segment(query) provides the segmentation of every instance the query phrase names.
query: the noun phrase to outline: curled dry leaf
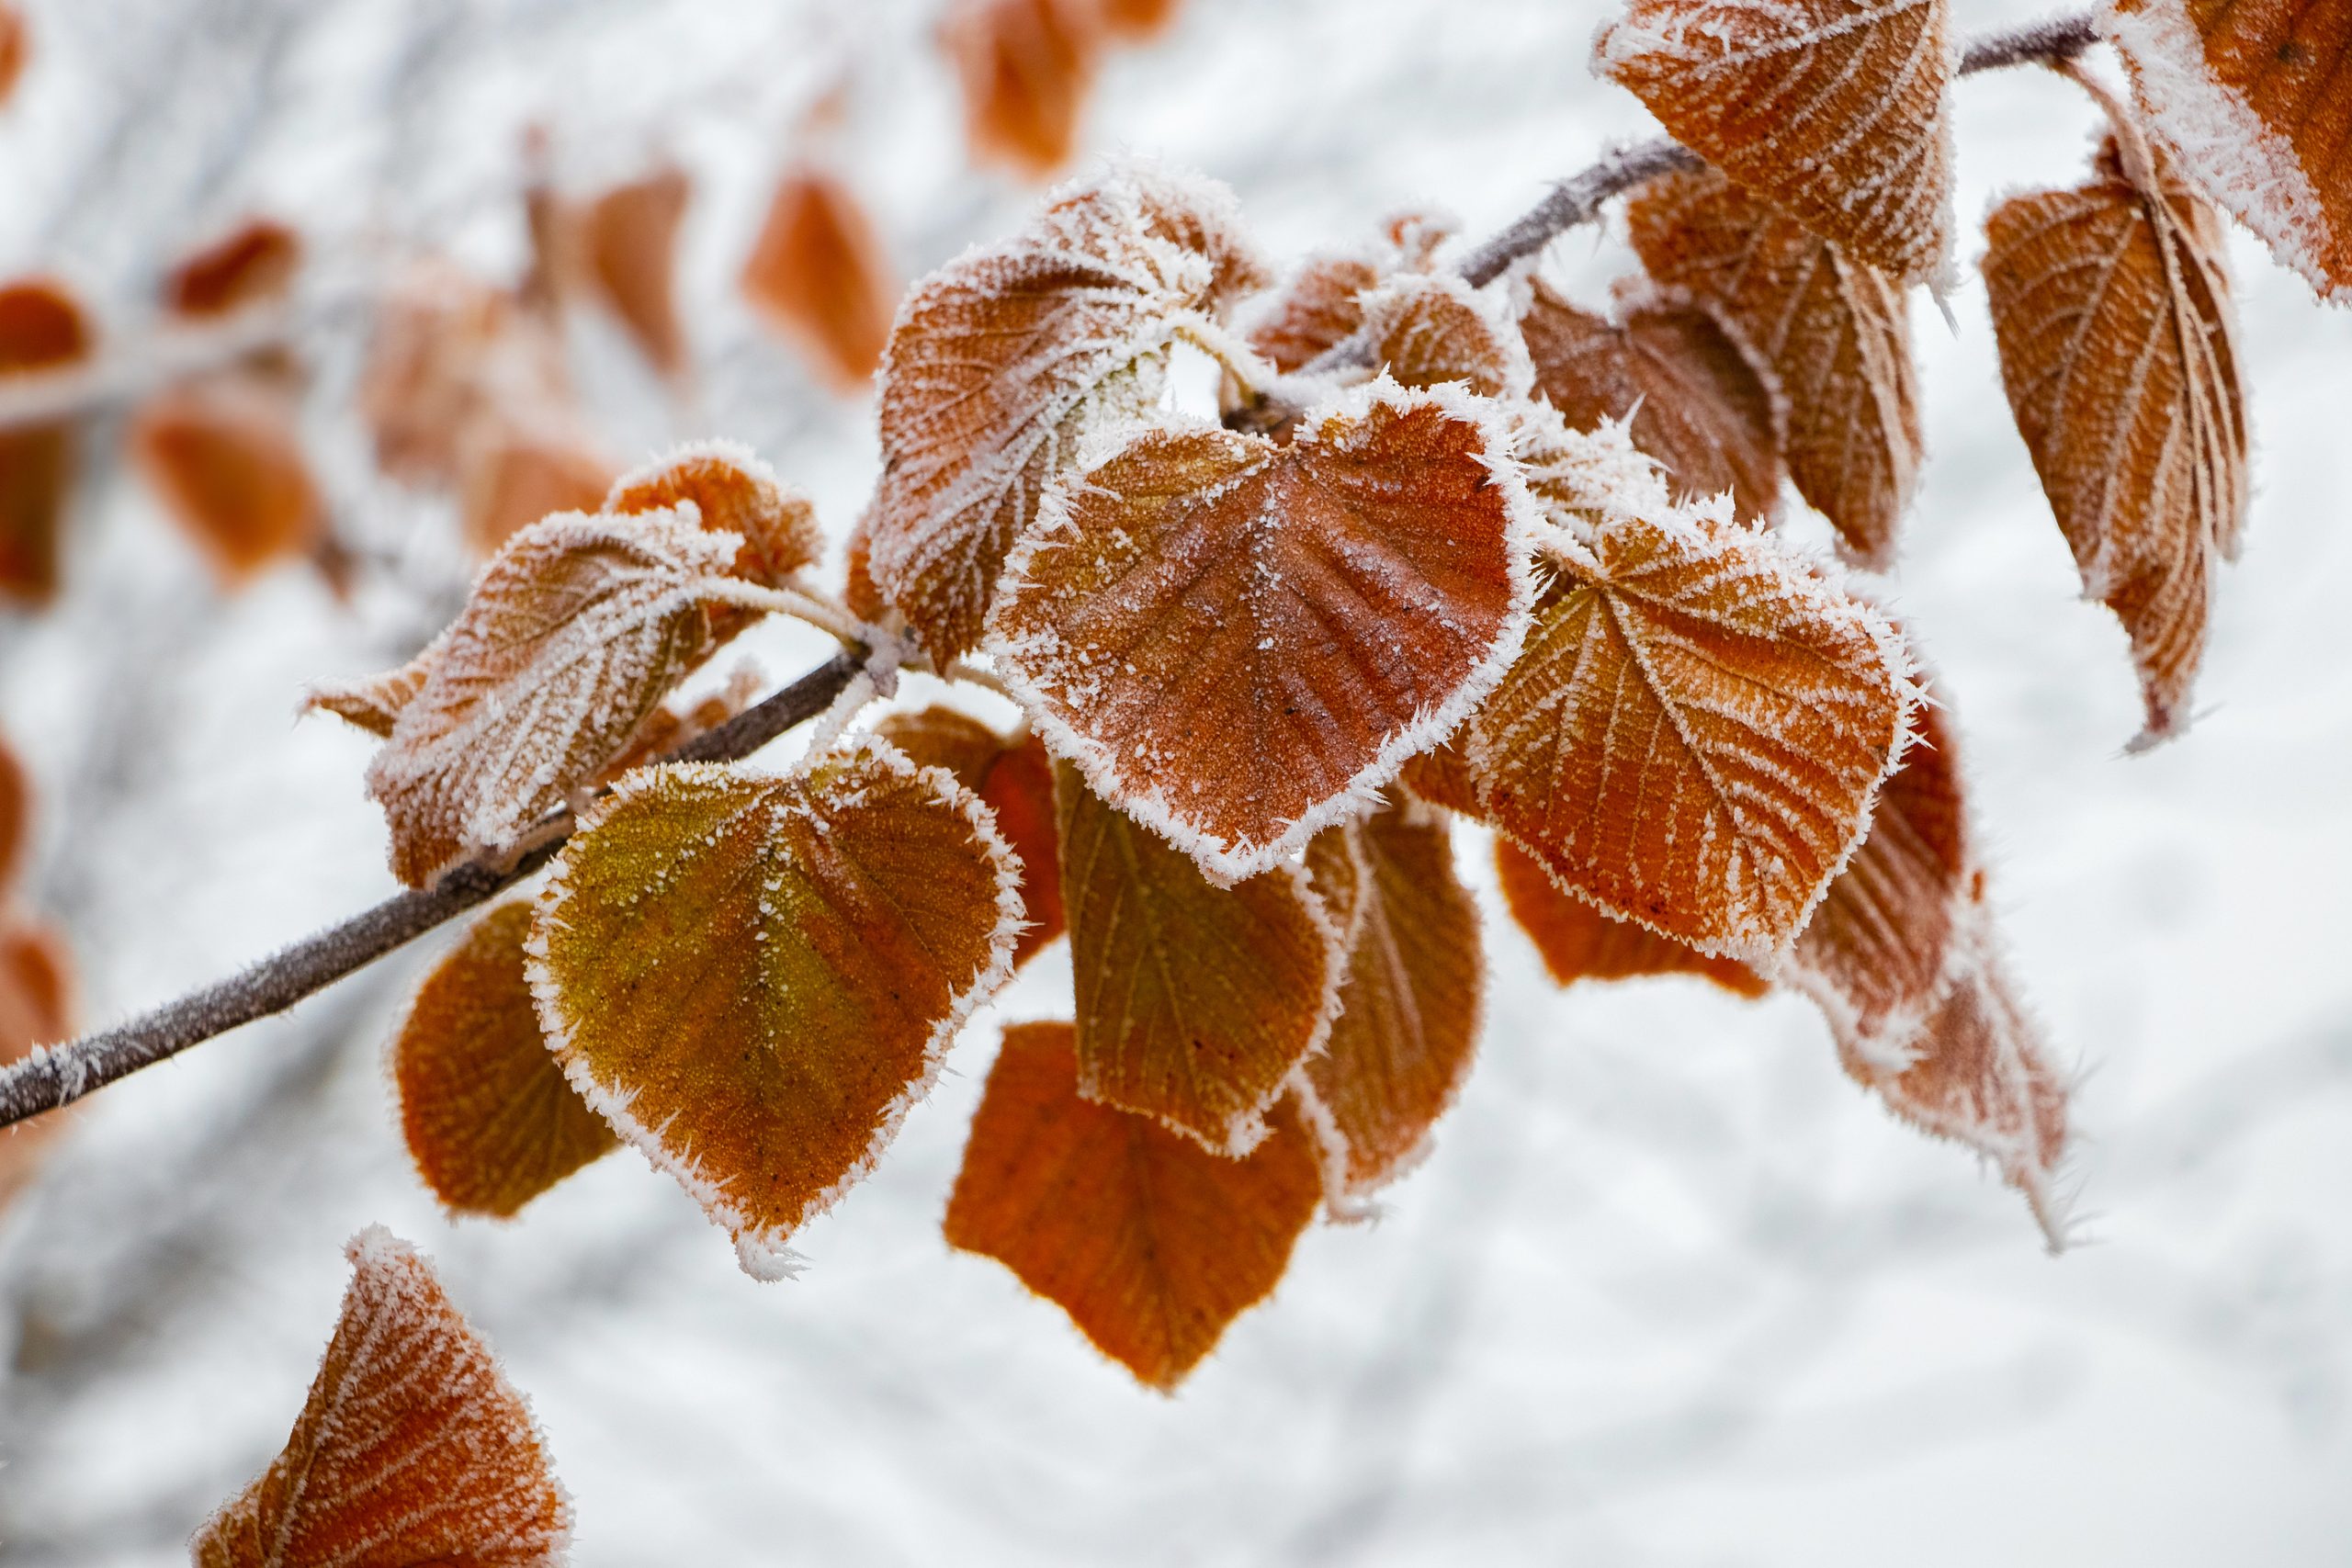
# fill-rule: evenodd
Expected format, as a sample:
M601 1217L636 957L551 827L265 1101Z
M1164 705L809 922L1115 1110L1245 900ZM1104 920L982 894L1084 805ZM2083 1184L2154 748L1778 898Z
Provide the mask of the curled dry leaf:
M20 1061L37 1046L62 1043L74 1034L73 965L63 941L48 924L0 908L0 1068ZM14 1124L0 1133L0 1211L4 1211L37 1176L49 1144L63 1123L64 1111L53 1111L37 1119Z
M2264 240L2278 259L2303 276L2323 297L2339 304L2352 301L2352 186L2343 172L2352 132L2343 91L2344 60L2352 47L2352 10L2337 0L2261 0L2254 5L2214 0L2116 0L2095 11L2104 33L2122 55L2145 120L2168 147L2185 174Z
M2143 693L2146 724L2138 744L2156 742L2187 727L2188 699L2204 649L2216 557L2233 556L2245 512L2247 439L2220 227L2211 209L2152 158L2135 136L2127 149L2109 138L2090 180L2073 189L2015 197L1992 212L1983 266L2008 400L2088 594L2108 604L2128 632Z
M1093 82L1102 43L1099 0L956 0L940 27L940 41L961 82L965 100L967 145L974 162L1001 165L1030 178L1045 178L1069 162L1076 146L1079 124Z
M1708 954L1606 913L1556 886L1542 863L1507 840L1497 839L1495 854L1499 885L1510 914L1536 948L1554 981L1565 987L1583 980L1600 981L1664 975L1691 975L1747 998L1767 995L1770 986L1746 963Z
M1263 277L1239 232L1233 197L1221 186L1136 164L1058 192L1020 236L960 258L920 283L903 304L885 361L878 415L884 469L870 518L870 566L876 582L943 666L977 642L1004 556L1033 516L1046 482L1075 459L1081 439L1105 423L1154 407L1170 344L1187 321L1213 315Z
M806 164L788 171L780 180L741 280L744 294L763 316L799 343L817 369L836 388L850 394L868 390L888 340L899 286L879 233L854 193L839 176L822 168Z
M745 1270L764 1279L790 1271L789 1235L863 1177L931 1081L961 1020L1006 976L1021 914L1017 867L979 801L940 769L921 770L880 741L785 778L693 762L643 770L622 778L565 848L540 901L529 953L541 1021L572 1085L656 1165L670 1171L734 1237Z
M1214 1348L1234 1318L1272 1292L1316 1208L1319 1189L1314 1145L1287 1101L1275 1107L1270 1135L1244 1158L1221 1158L1145 1117L1091 1101L1080 1093L1072 1026L1049 1022L1009 1026L977 1115L944 1224L951 1246L1001 1260L1032 1290L1060 1305L1095 1345L1148 1386L1170 1391Z
M1063 898L1071 941L1080 1092L1088 1099L1154 1117L1216 1153L1236 1156L1255 1145L1292 1070L1328 1037L1344 974L1346 935L1328 916L1301 866L1288 862L1227 888L1214 886L1184 857L1090 790L1073 768L1056 768Z
M1588 542L1612 516L1664 513L1675 506L1656 459L1634 446L1624 423L1603 422L1589 431L1573 430L1548 400L1521 404L1514 412L1514 448L1528 488L1544 519L1571 538ZM1555 589L1546 587L1544 597L1548 601Z
M748 446L729 440L690 443L615 481L602 509L616 515L636 514L693 503L704 531L735 534L743 541L731 570L735 577L766 587L782 587L821 557L823 542L813 504L806 495L783 482Z
M1310 413L1289 446L1217 429L1143 430L1104 462L1049 491L1037 525L1008 558L989 645L1057 754L1074 760L1097 789L1192 855L1216 879L1245 877L1271 867L1396 775L1404 760L1451 731L1517 652L1532 590L1526 559L1536 522L1503 436L1470 399L1453 392L1407 392L1384 379Z
M1014 946L1016 966L1066 930L1058 853L1058 831L1051 759L1033 731L1011 739L952 708L937 705L916 713L891 715L876 730L920 765L944 767L991 809L998 829L1019 861L1024 923Z
M542 1036L526 969L525 947L533 918L527 900L500 905L474 922L461 943L425 977L393 1047L392 1066L403 1135L421 1176L441 1202L457 1213L511 1217L533 1199L618 1145L615 1134L570 1086Z
M1783 455L1796 489L1836 526L1847 558L1881 571L1893 566L1898 529L1924 455L1905 298L1885 276L1710 171L1654 179L1630 198L1625 211L1633 243L1651 277L1714 310L1735 338L1770 368L1784 402Z
M1778 514L1781 480L1776 385L1768 383L1711 314L1665 298L1634 305L1619 325L1578 308L1539 278L1521 327L1540 392L1574 429L1589 430L1604 420L1627 421L1633 443L1660 463L1680 499L1697 499L1728 491L1742 518L1770 520Z
M503 1375L488 1348L456 1310L425 1259L380 1227L370 1227L345 1247L355 1270L333 1338L291 1436L264 1474L209 1519L191 1542L195 1568L310 1568L322 1564L444 1563L448 1568L551 1568L563 1559L571 1515L526 1405Z
M1763 6L1738 0L1632 0L1624 18L1601 29L1595 41L1595 69L1634 92L1674 135L1756 196L1902 283L1951 281L1951 137L1946 95L1956 64L1949 31L1949 0L1779 0Z
M1595 532L1590 549L1561 541L1559 591L1539 615L1523 654L1473 721L1467 754L1488 815L1566 888L1611 913L1708 953L1766 961L1791 942L1868 827L1872 801L1899 754L1915 699L1902 642L1883 615L1773 541L1734 522L1721 507L1613 517Z
M295 397L284 381L258 371L236 369L189 381L159 393L140 409L131 431L131 449L148 480L226 584L233 587L277 561L315 547L324 529L324 507L301 448Z
M492 412L461 441L461 512L466 540L479 555L490 555L524 527L553 513L596 511L614 482L614 468L571 412L560 404L523 405Z
M256 217L182 260L164 279L162 294L166 308L179 317L199 319L221 317L256 304L279 300L287 294L302 256L300 236L286 225L272 219Z
M0 428L0 592L22 604L39 606L53 598L59 586L60 529L76 464L75 431L70 423L60 422ZM62 284L34 278L0 287L0 388L17 376L58 370L88 358L93 335L81 307Z
M560 513L517 533L483 570L458 620L427 652L421 685L397 710L390 735L368 772L368 793L383 806L392 832L392 869L410 886L423 886L446 866L481 852L503 848L602 771L707 645L706 605L744 602L752 592L725 574L739 547L735 536L705 532L680 513L662 512L623 519ZM334 692L345 707L389 706L413 676L398 671L386 682Z
M1350 935L1348 967L1326 1048L1302 1063L1302 1107L1324 1147L1327 1195L1335 1213L1349 1213L1372 1190L1410 1167L1469 1072L1481 1023L1485 971L1476 908L1455 869L1449 823L1439 812L1391 807L1325 830L1308 847L1306 860L1315 888L1329 914Z
M587 204L580 216L582 257L602 297L649 361L666 376L678 377L688 367L689 347L673 296L678 233L692 196L692 181L682 168L667 166L605 191Z

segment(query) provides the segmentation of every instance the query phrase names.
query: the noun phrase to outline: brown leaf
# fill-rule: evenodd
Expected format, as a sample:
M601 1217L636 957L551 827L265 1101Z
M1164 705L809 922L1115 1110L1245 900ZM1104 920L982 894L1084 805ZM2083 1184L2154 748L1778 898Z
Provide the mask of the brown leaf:
M1760 378L1744 353L1706 311L1664 299L1634 305L1618 325L1578 308L1539 278L1521 325L1539 390L1574 429L1589 430L1604 420L1629 420L1633 443L1661 463L1679 498L1696 499L1729 491L1742 518L1770 520L1778 515L1781 478L1775 387Z
M1148 1385L1171 1391L1215 1347L1233 1319L1272 1293L1317 1205L1319 1185L1313 1142L1286 1101L1273 1107L1272 1134L1245 1158L1221 1158L1144 1117L1089 1100L1079 1088L1072 1026L1050 1021L1009 1026L973 1126L944 1226L951 1246L1001 1260L1032 1290L1060 1305L1095 1345Z
M612 187L587 203L580 217L585 264L602 296L650 362L664 374L676 378L687 369L691 351L674 303L677 234L692 196L692 181L683 169L666 165L643 177Z
M0 107L6 104L21 78L30 53L28 29L21 15L11 6L0 4Z
M1079 121L1091 89L1103 39L1095 0L956 0L939 28L942 45L962 83L968 146L974 162L1002 165L1028 178L1044 178L1068 163L1075 150Z
M597 511L615 482L613 467L568 411L556 404L492 413L463 441L461 509L466 540L478 554L490 556L522 528L556 513Z
M1701 977L1746 998L1766 996L1770 986L1745 963L1708 954L1606 913L1555 886L1541 862L1505 839L1498 838L1495 849L1499 885L1510 915L1535 946L1554 981L1564 987L1583 980L1606 981L1653 976L1689 975Z
M1454 391L1408 392L1385 379L1310 413L1291 445L1219 430L1145 430L1097 467L1052 489L1035 529L1008 557L989 644L1055 751L1078 762L1096 789L1178 844L1216 878L1245 877L1270 867L1396 775L1405 759L1449 733L1509 664L1525 624L1534 509L1506 458L1510 443L1481 408Z
M615 481L603 510L620 516L692 503L705 531L733 533L743 540L731 569L732 576L762 586L782 588L822 555L823 540L810 500L785 483L746 446L727 440L688 444ZM695 663L759 619L760 612L743 608L713 608L709 641Z
M880 235L855 194L834 174L812 164L789 169L780 180L741 279L744 294L767 320L798 342L816 369L836 389L854 395L868 391L888 340L899 285Z
M659 761L667 754L720 727L759 700L764 683L756 666L748 660L734 671L724 687L681 710L675 699L654 709L638 728L628 748L606 764L597 782L606 784L627 772Z
M1343 253L1310 256L1254 310L1248 336L1250 345L1284 373L1295 372L1354 334L1363 323L1360 296L1377 286L1384 273L1381 266L1370 258Z
M378 461L387 472L410 483L446 485L461 481L469 449L508 411L566 407L571 398L561 346L540 314L446 262L428 261L399 278L379 308L359 393L360 407L373 433Z
M379 1226L361 1233L345 1248L356 1272L332 1340L291 1437L263 1475L207 1521L191 1543L195 1568L309 1568L431 1563L445 1568L554 1568L566 1553L571 1513L526 1405L503 1377L488 1348L451 1304L426 1261Z
M59 588L60 530L77 461L76 432L71 423L62 422L0 428L0 592L28 606L49 604ZM92 333L81 307L60 283L32 278L0 287L0 388L18 375L53 371L83 361L91 354Z
M224 584L234 588L276 561L305 553L315 546L325 529L324 508L301 447L295 398L282 382L261 371L232 369L175 386L153 397L140 410L131 431L131 451L170 513L198 546Z
M1169 346L1187 322L1213 315L1261 276L1238 232L1231 195L1219 186L1136 166L1058 193L1022 235L956 260L918 285L903 309L886 356L878 414L884 469L870 518L870 563L876 581L941 665L975 645L1007 550L1034 516L1046 483L1075 459L1080 439L1107 423L1155 407Z
M1139 42L1169 28L1181 9L1182 0L1095 0L1098 16L1110 36L1124 41Z
M1333 919L1350 933L1348 969L1326 1048L1302 1064L1304 1110L1325 1146L1328 1195L1335 1213L1349 1214L1374 1189L1410 1168L1428 1141L1430 1129L1449 1107L1472 1065L1481 1022L1485 971L1476 907L1456 871L1448 821L1436 811L1383 808L1360 820L1328 829L1309 845L1306 859L1315 887Z
M1088 1099L1157 1118L1215 1152L1233 1156L1255 1145L1293 1068L1327 1038L1345 968L1344 935L1325 912L1303 868L1287 861L1230 887L1213 886L1191 862L1091 791L1072 768L1056 768L1063 898L1071 942L1080 1093Z
M1903 644L1884 617L1773 542L1713 510L1615 516L1595 532L1591 547L1558 547L1561 592L1539 615L1523 654L1473 721L1467 751L1482 800L1500 829L1538 857L1554 878L1602 909L1711 953L1765 961L1789 944L1866 830L1878 786L1894 763L1915 701Z
M741 601L738 583L725 575L736 551L732 537L705 533L679 513L650 513L626 519L559 513L516 534L482 571L459 617L429 651L423 683L398 710L390 736L368 772L368 793L383 805L392 834L392 869L410 886L424 886L446 865L506 844L609 763L707 644L706 604Z
M2148 167L2144 147L2118 157L2112 138L2090 180L2074 189L2013 197L1992 212L1983 266L2009 403L2089 596L2102 599L2124 624L2143 690L2146 725L2136 745L2151 744L2186 728L2192 684L2203 654L2216 557L2233 556L2247 501L2245 423L2219 225L2210 208L2173 176Z
M205 319L224 316L255 304L279 300L287 294L302 256L300 236L281 222L265 217L249 220L218 240L183 259L164 279L162 292L165 308L182 318Z
M447 639L446 631L411 660L392 670L373 675L314 682L305 695L305 708L329 712L368 734L389 739L397 723L400 712L422 691Z
M864 1176L931 1081L961 1020L1007 976L1020 910L1016 865L975 797L941 769L919 769L881 741L786 778L695 762L647 769L622 778L566 846L540 902L529 952L541 1021L571 1082L627 1138L675 1177L734 1237L745 1270L766 1280L791 1271L788 1236Z
M403 1135L422 1178L440 1201L457 1213L511 1217L539 1194L617 1145L616 1134L571 1087L542 1036L526 972L525 947L533 917L528 900L500 905L474 922L464 940L424 980L393 1047L392 1066Z
M1951 136L1945 93L1955 67L1946 0L1788 0L1764 6L1723 0L1631 0L1624 19L1603 28L1594 42L1595 69L1639 96L1673 134L1755 195L1901 283L1950 284L1951 242Z
M22 1060L36 1045L55 1045L69 1040L74 1033L73 964L62 938L49 925L0 908L0 1068ZM70 1111L61 1109L0 1131L0 1213L39 1176L43 1156Z
M1065 931L1052 761L1033 731L1008 739L984 724L946 706L935 705L919 712L888 715L876 730L920 765L943 767L977 794L994 814L997 829L1019 859L1024 925L1015 943L1016 966Z
M1883 276L1740 190L1713 170L1655 179L1629 199L1626 214L1633 242L1652 278L1713 310L1736 339L1770 367L1786 405L1783 454L1796 489L1838 530L1843 553L1854 562L1883 571L1893 566L1899 528L1924 453L1905 297Z
M2334 303L2352 302L2352 190L2343 175L2345 147L2352 129L2342 90L2343 60L2352 45L2352 14L2336 0L2271 0L2254 6L2217 0L2118 0L2092 13L2128 67L2143 119L2166 144L2183 173L2265 241L2277 257Z
M1520 342L1490 316L1479 295L1457 276L1404 272L1364 297L1363 330L1371 347L1372 361L1401 385L1422 389L1459 381L1478 396L1491 398L1521 398L1529 393L1533 374Z
M867 516L862 515L854 525L844 548L845 578L842 603L859 619L869 624L880 625L892 611L873 579L870 566L870 532Z
M1458 746L1451 739L1408 760L1399 773L1398 782L1416 799L1484 822L1484 808L1477 798L1476 782Z
M33 795L30 779L15 750L0 738L0 896L5 896L15 881L30 842L30 829Z

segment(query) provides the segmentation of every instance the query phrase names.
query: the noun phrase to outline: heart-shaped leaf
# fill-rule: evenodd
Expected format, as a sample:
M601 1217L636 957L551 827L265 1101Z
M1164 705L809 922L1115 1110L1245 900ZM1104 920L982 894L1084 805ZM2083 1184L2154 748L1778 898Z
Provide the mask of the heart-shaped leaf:
M948 707L934 705L917 713L891 715L876 730L920 765L944 767L989 807L999 830L1019 860L1025 923L1016 941L1014 960L1017 966L1065 931L1052 761L1033 731L1008 739L977 720Z

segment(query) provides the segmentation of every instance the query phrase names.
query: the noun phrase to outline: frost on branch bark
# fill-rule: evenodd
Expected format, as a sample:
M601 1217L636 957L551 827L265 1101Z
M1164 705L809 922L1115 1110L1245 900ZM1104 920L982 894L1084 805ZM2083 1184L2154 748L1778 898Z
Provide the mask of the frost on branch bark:
M1328 1038L1346 969L1345 932L1329 918L1301 866L1288 861L1227 888L1214 886L1191 861L1095 794L1066 763L1056 776L1064 900L1071 943L1080 1093L1086 1099L1156 1118L1218 1156L1241 1156L1264 1136L1266 1111L1283 1095L1292 1071Z
M2120 0L2099 11L2100 28L2123 58L2145 118L2173 154L2178 169L2264 240L2279 260L2303 276L2323 297L2339 304L2352 302L2352 101L2345 92L2345 60L2352 46L2352 5L2343 0Z
M1055 752L1076 762L1097 790L1193 856L1214 879L1231 880L1269 869L1393 777L1406 758L1444 736L1502 673L1524 631L1534 509L1509 460L1510 437L1468 397L1402 390L1385 379L1307 415L1289 446L1217 429L1142 431L1101 464L1050 491L1037 525L1007 560L989 641Z
M323 1564L438 1564L452 1568L553 1568L566 1553L571 1514L526 1404L503 1376L487 1347L451 1304L428 1265L405 1243L373 1226L345 1248L356 1271L320 1371L285 1448L261 1477L209 1519L191 1542L195 1568L312 1568Z
M1885 276L1710 171L1654 179L1628 200L1626 215L1632 241L1651 277L1714 310L1736 340L1769 366L1784 403L1783 454L1795 487L1839 531L1841 552L1857 564L1883 571L1894 565L1897 531L1924 456L1905 297Z
M1675 136L1749 191L1902 284L1951 282L1951 141L1946 90L1955 67L1945 0L1634 0L1624 18L1603 28L1595 40L1595 68L1636 93Z
M1534 369L1537 389L1573 429L1589 430L1604 420L1627 420L1633 443L1659 462L1679 499L1696 499L1728 491L1743 519L1770 521L1780 513L1781 468L1777 381L1769 382L1711 314L1667 297L1633 303L1617 324L1580 309L1539 277L1521 326Z
M2245 510L2247 438L2219 218L2132 130L2103 145L2089 181L2073 189L2018 196L2002 203L1989 218L1984 271L2008 400L2058 523L2075 556L2086 594L2107 603L2129 634L2146 717L2138 746L2164 739L2187 727L2191 689L2204 649L2216 560L2234 556Z
M1189 322L1206 322L1264 277L1241 235L1231 193L1209 182L1131 164L1057 192L1024 231L1010 241L969 253L920 283L903 304L885 357L877 418L884 467L869 524L869 564L875 581L943 665L976 643L1004 558L1056 473L1075 462L1081 439L1108 423L1142 415L1155 405L1170 345Z
M1017 866L980 802L942 769L920 769L884 742L871 740L787 778L689 762L630 773L587 815L542 893L528 952L540 1022L575 1089L732 1234L745 1271L768 1280L791 1270L788 1236L864 1176L931 1081L958 1025L1007 976L1022 913Z
M1482 806L1505 834L1536 855L1566 891L1703 952L1765 961L1787 948L1866 829L1879 785L1896 761L1915 700L1906 652L1886 619L1797 557L1713 508L1612 516L1595 530L1589 549L1564 540L1553 551L1562 576L1516 664L1471 723L1467 754Z
M1314 1217L1319 1189L1314 1143L1288 1101L1274 1107L1270 1133L1246 1157L1225 1158L1138 1114L1093 1102L1080 1091L1073 1029L1060 1022L1009 1026L975 1120L945 1219L945 1237L959 1249L998 1258L1034 1291L1060 1305L1093 1343L1148 1386L1171 1391L1215 1347L1236 1316L1271 1293L1284 1271L1296 1239Z

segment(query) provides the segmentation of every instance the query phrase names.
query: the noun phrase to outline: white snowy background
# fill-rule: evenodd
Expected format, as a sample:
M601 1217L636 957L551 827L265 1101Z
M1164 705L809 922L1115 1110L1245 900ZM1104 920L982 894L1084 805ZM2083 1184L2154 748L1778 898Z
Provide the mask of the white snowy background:
M414 1179L395 1132L381 1060L409 989L448 937L97 1096L0 1231L0 1562L96 1568L183 1562L187 1533L274 1453L302 1399L347 1277L341 1242L374 1221L418 1242L534 1403L577 1508L578 1564L898 1563L2313 1564L2352 1562L2352 821L2344 773L2351 761L2352 314L2326 310L2242 234L2233 243L2258 453L2245 559L2223 576L2194 731L2149 757L2120 755L2139 719L2121 633L2076 580L2007 413L1973 269L1951 300L1957 330L1915 301L1931 456L1891 596L1923 636L1953 698L2016 963L2062 1059L2080 1066L2079 1250L2049 1259L2022 1205L1958 1150L1907 1133L1838 1074L1822 1021L1798 1000L1746 1005L1682 979L1555 992L1494 904L1481 843L1463 841L1490 913L1491 1022L1474 1081L1377 1225L1313 1230L1282 1287L1172 1400L1143 1392L993 1261L948 1252L937 1224L1001 1019L1060 1010L1067 960L1043 960L970 1031L875 1177L802 1235L803 1279L756 1285L681 1190L631 1153L606 1158L504 1225L448 1223ZM580 321L572 344L599 427L623 460L703 433L742 437L818 497L837 539L872 480L869 409L825 398L735 299L731 281L803 109L846 71L855 91L836 150L910 276L1015 223L1033 192L968 167L927 0L33 0L40 57L0 129L0 271L60 270L135 344L156 270L249 209L297 215L315 238L312 434L345 532L374 562L351 609L295 567L225 598L130 474L103 468L75 507L64 600L47 616L0 618L0 722L44 786L33 898L69 929L92 1023L161 1001L390 892L379 818L359 792L367 739L290 714L305 681L391 663L448 615L466 575L447 507L374 482L349 405L366 293L401 247L442 246L494 273L519 264L519 130L548 124L566 178L593 186L673 154L698 177L684 260L701 407L674 410L602 321ZM1192 0L1172 35L1109 63L1085 135L1229 180L1277 257L1363 234L1395 208L1437 203L1486 233L1647 118L1584 65L1600 0ZM1996 190L2075 178L2093 118L2080 93L2046 72L2011 72L1957 88L1964 263ZM1630 260L1615 234L1588 230L1555 243L1546 266L1589 302ZM776 680L815 660L817 639L779 630L756 645ZM2009 0L1956 7L1971 31L2031 18Z

